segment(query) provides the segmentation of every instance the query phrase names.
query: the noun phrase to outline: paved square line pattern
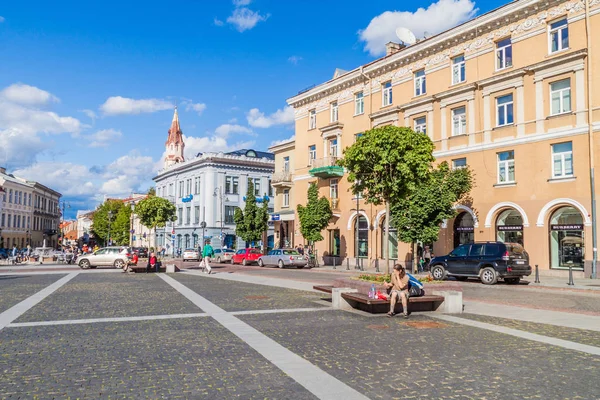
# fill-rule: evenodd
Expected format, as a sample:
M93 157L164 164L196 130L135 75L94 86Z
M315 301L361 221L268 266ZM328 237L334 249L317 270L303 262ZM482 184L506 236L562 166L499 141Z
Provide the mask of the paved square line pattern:
M252 327L204 298L198 294L167 275L159 276L176 290L206 312L224 327L230 331L297 382L320 399L363 400L368 398L296 354L292 352Z

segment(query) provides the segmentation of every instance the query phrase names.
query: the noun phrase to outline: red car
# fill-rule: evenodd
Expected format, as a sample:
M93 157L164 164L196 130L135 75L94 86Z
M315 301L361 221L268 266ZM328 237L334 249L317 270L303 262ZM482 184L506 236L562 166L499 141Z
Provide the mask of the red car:
M247 265L251 263L257 263L259 257L263 255L259 249L251 248L243 249L237 251L232 257L232 264L238 264Z

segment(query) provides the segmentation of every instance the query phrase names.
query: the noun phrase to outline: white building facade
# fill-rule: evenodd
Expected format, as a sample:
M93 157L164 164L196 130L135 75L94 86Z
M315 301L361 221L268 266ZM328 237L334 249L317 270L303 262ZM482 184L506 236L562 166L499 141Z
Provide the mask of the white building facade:
M7 248L11 248L15 246L22 248L26 247L31 241L31 228L33 212L32 201L33 185L24 180L6 172L5 168L0 168L0 187L3 187L5 193L2 193L3 205L0 215L0 246Z

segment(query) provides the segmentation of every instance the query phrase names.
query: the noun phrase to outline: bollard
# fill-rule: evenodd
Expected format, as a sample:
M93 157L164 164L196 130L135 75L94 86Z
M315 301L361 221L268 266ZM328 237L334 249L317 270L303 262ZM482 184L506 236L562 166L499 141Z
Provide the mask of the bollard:
M574 286L573 277L572 270L572 266L569 266L569 280L568 285L572 286L573 284Z
M336 267L336 262L335 257L332 257L333 261L333 268L335 271Z
M347 266L346 270L350 270L349 265L349 258L346 258L347 262Z
M533 283L540 283L539 274L539 269L537 263L535 266L535 282Z

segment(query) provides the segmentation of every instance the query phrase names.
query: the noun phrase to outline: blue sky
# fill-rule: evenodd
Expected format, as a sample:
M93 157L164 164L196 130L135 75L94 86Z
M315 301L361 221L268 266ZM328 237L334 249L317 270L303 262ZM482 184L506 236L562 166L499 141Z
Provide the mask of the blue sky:
M434 34L504 4L498 1L447 0L407 2L382 0L372 2L354 1L210 0L89 2L59 1L3 2L0 8L0 164L22 177L37 180L62 192L71 204L71 216L77 209L92 208L105 196L126 196L133 191L147 190L160 163L175 103L179 105L181 124L189 154L205 151L227 150L250 146L264 151L272 142L293 136L293 114L286 107L285 100L304 88L330 79L336 67L350 69L378 58L385 42L394 39L394 27L407 26L420 37L424 31Z

